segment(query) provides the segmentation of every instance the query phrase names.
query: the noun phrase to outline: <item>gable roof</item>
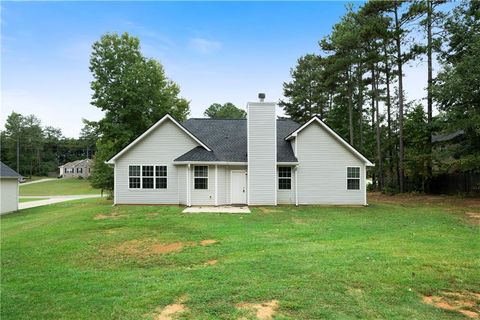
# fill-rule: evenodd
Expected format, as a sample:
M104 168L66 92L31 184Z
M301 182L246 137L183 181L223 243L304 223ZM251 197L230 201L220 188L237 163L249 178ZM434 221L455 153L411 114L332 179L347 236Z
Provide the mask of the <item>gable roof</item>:
M105 163L110 164L114 164L115 160L127 151L152 132L166 120L170 120L178 127L199 144L208 151L212 150L187 129L174 119L170 114L167 114L159 120L142 134L134 140Z
M3 178L18 178L22 176L15 171L8 166L2 162L0 160L0 177Z
M186 153L175 159L176 162L182 162L203 161L208 162L212 161L229 162L247 162L247 119L217 119L193 118L182 123L184 127L193 133L211 147L212 151L207 151L204 149L197 147L190 150ZM284 139L287 134L301 125L290 119L277 119L277 162L297 162L290 143Z
M87 159L77 160L70 162L64 164L58 167L74 167L84 163L88 164L92 162L93 162L93 160L88 158Z
M364 156L352 146L342 138L334 131L322 121L319 117L315 115L311 119L301 126L293 131L285 137L285 140L290 140L297 137L298 133L307 127L312 123L317 123L323 128L331 135L341 144L356 156L363 161L364 161L367 166L373 166L375 165L371 162Z

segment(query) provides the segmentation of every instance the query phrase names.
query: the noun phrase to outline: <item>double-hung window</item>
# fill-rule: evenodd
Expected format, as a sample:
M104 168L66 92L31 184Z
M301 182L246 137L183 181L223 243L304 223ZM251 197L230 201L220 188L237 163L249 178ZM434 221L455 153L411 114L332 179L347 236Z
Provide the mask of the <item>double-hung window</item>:
M142 166L142 188L145 189L153 189L154 187L154 166L147 165L143 165L145 166Z
M291 188L291 182L292 178L291 171L291 167L279 167L278 170L278 189L283 190L290 190Z
M208 166L195 166L194 169L194 189L208 189Z
M77 173L83 173L83 168L79 167L80 168L76 168Z
M167 166L140 165L129 165L129 189L167 189Z
M134 189L140 189L141 187L141 166L137 165L130 165L129 168L129 188Z
M167 187L167 166L155 166L155 188L158 189L166 189Z
M347 167L347 190L360 190L360 167Z

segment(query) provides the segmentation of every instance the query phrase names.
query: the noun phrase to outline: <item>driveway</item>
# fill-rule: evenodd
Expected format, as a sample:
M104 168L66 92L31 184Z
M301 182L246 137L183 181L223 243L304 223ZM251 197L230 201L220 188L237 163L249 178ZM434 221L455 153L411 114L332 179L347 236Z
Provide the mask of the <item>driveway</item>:
M36 180L34 181L21 183L20 185L26 185L38 183L44 182L48 181L57 180L56 178L45 178L43 179Z
M22 196L19 198L44 198L48 197L48 199L19 203L18 208L19 210L48 205L67 201L83 199L92 198L98 198L102 195L66 195L64 196Z

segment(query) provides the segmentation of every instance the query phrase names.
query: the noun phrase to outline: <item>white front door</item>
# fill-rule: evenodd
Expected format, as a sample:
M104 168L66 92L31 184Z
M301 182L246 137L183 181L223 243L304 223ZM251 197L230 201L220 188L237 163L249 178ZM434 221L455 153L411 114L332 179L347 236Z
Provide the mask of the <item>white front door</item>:
M247 192L246 188L247 184L247 176L245 170L231 170L231 204L247 204Z

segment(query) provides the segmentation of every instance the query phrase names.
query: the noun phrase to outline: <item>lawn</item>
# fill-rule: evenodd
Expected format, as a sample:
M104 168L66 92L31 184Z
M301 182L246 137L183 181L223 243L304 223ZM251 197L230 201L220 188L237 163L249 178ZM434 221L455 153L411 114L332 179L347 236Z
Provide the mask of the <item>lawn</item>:
M46 198L19 198L19 203L27 202L36 201L42 200L46 200L49 198L44 197Z
M20 184L20 196L33 196L66 195L96 194L100 194L100 191L91 187L89 181L85 179L58 179L50 181L36 183L32 184L24 185Z
M252 214L181 214L182 208L173 206L126 206L112 207L111 202L99 199L82 200L31 209L1 217L1 319L170 319L269 319L270 314L276 319L463 319L463 314L478 315L480 294L480 248L478 219L471 213L480 211L479 201L452 203L432 200L421 203L416 200L389 201L379 198L366 208L328 207L305 207L253 208ZM457 310L445 310L423 302L440 302Z

